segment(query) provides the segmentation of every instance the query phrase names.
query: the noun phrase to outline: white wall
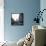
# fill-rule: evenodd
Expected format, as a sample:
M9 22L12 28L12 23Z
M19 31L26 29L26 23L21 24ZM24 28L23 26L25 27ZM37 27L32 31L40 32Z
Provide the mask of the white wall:
M4 41L4 0L0 0L0 42Z

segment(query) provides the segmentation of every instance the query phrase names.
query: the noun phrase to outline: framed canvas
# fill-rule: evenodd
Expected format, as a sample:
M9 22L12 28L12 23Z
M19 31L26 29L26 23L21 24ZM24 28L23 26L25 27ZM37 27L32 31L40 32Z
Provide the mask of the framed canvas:
M12 13L11 18L11 25L24 25L24 14L22 13Z

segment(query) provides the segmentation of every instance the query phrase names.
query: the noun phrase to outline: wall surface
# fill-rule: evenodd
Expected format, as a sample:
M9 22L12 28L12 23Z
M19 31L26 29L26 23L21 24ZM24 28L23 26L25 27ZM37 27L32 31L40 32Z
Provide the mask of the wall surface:
M4 0L0 0L0 42L4 41Z
M35 13L39 11L40 7L40 0L4 0L4 26L5 26L4 30L5 40L10 41L17 41L21 38L25 36L29 31L31 31L32 26L32 22L34 18L35 16L36 18L36 14ZM24 25L22 26L12 26L11 23L11 13L22 13L20 12L24 13Z
M40 10L43 11L41 10L46 9L46 4L46 0L41 0L40 3ZM46 10L43 12L42 18L43 16L43 23L41 20L40 25L46 26Z

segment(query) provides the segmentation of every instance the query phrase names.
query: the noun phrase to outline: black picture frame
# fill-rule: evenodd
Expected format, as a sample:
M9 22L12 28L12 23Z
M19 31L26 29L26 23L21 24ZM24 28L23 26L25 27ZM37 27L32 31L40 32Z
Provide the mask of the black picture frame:
M12 13L11 18L11 25L24 25L24 13Z

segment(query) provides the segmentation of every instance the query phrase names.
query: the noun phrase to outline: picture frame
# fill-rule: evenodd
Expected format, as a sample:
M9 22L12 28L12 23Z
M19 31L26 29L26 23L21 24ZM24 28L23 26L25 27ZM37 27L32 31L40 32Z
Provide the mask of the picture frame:
M22 13L12 13L11 18L11 25L24 25L24 14Z

